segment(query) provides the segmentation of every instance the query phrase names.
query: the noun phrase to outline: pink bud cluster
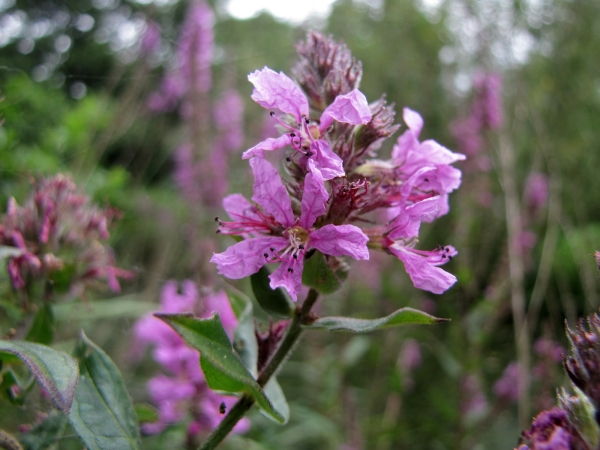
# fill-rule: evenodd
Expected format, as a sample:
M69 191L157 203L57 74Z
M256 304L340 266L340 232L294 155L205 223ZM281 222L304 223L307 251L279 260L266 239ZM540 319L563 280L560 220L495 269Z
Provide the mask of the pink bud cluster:
M51 280L53 273L65 269L69 273L70 293L74 295L81 294L88 283L97 280L105 280L113 291L120 291L118 277L129 278L131 274L114 266L114 258L112 249L104 243L109 238L108 227L118 214L114 208L101 209L94 205L87 196L80 192L70 178L60 174L54 177L41 179L35 182L33 192L23 206L19 206L14 198L9 199L7 211L1 219L0 228L0 244L14 249L7 261L7 270L13 287L18 290L27 289L28 283L38 280Z
M299 46L300 62L294 70L298 84L282 72L278 73L266 67L249 75L248 79L254 86L252 99L267 110L283 134L268 138L243 153L243 159L249 159L254 176L254 194L250 202L238 193L226 197L222 203L232 221L218 220L220 233L239 235L244 239L211 258L221 274L234 279L246 277L258 271L265 264L279 264L270 277L272 288L284 287L295 301L301 288L304 261L317 250L325 254L334 268L340 265L339 258L346 256L359 260L369 259L369 249L382 250L401 259L415 286L440 295L454 283L456 278L439 267L458 253L452 246L439 246L432 251L416 250L420 222L429 222L449 211L448 194L460 186L461 172L451 165L465 158L462 154L454 153L432 140L418 141L424 121L416 111L404 108L404 119L409 128L399 138L389 160L376 158L381 143L399 128L394 123L393 105L387 105L384 97L370 104L359 88L362 69L345 46L312 31L305 42ZM285 176L281 176L266 155L275 151L283 152ZM374 222L383 210L388 220L378 226Z
M147 386L151 400L158 408L159 418L157 422L143 424L143 431L148 434L160 433L170 425L178 423L191 415L191 421L188 427L188 438L194 438L197 434L211 432L221 421L224 416L224 409L229 410L235 402L235 397L220 395L209 389L199 363L199 352L186 345L183 339L167 324L150 314L139 320L134 326L135 350L139 355L148 346L153 346L152 357L165 372L150 379ZM192 313L201 318L210 317L213 312L218 312L224 328L231 340L237 324L237 319L224 292L210 293L201 298L195 284L189 280L184 280L179 287L176 281L168 281L162 288L160 313ZM243 419L234 427L234 432L243 433L249 428L249 419Z

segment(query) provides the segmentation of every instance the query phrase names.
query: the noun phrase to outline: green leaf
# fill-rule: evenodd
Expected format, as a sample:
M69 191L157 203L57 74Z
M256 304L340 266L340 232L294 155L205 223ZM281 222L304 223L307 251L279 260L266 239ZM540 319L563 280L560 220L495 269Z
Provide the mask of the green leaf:
M187 343L200 352L200 363L210 389L227 393L238 393L243 392L249 394L256 400L257 404L266 414L270 418L279 423L283 423L285 419L280 412L276 411L257 382L234 351L217 313L207 319L199 319L187 314L158 314L154 315L166 322L179 334L184 338Z
M78 378L78 371L77 362L71 356L43 345L28 342L0 340L0 351L7 352L15 355L26 364L39 383L48 393L56 407L67 415L70 411Z
M239 296L237 301L244 301L245 306L243 310L238 307L240 311L237 315L238 319L238 324L234 334L233 347L241 359L244 365L255 378L257 375L258 351L258 344L256 338L252 303L246 296ZM230 303L237 300L229 293Z
M62 435L68 422L66 416L58 411L52 410L42 422L37 425L30 431L22 435L20 439L19 439L25 450L42 450L47 449L55 445Z
M140 296L132 295L126 295L105 300L90 301L83 303L66 303L58 304L53 307L53 311L57 322L64 321L76 321L118 318L138 318L148 313L156 310L156 305L147 301L135 300Z
M323 254L316 250L315 253L305 261L302 276L302 283L306 286L313 288L323 294L329 294L338 290L341 286L341 282L329 266Z
M141 403L143 404L138 404L134 405L134 409L139 422L149 423L153 423L159 421L159 416L158 412L156 408L146 403Z
M105 352L88 339L82 331L75 352L79 362L81 372L69 418L71 425L89 450L128 449L142 449L137 418L129 396L118 368Z
M294 304L287 296L281 288L271 289L269 277L269 271L264 265L258 272L250 276L251 284L253 292L258 303L266 312L275 317L280 318L290 318L295 308Z
M448 322L450 319L437 318L426 313L418 310L406 307L398 310L387 316L377 319L370 320L368 319L361 319L346 317L326 317L318 319L306 328L325 329L329 331L346 331L358 333L369 332L381 329L403 325L426 324L431 324L443 322Z
M289 419L290 413L289 406L284 395L283 391L277 381L275 377L272 377L263 389L267 397L271 402L274 408L283 416L284 420L283 424L287 423ZM263 413L262 408L260 413Z
M35 316L32 324L26 336L26 341L35 342L42 344L49 344L52 342L54 334L54 317L51 305L44 303L38 310Z

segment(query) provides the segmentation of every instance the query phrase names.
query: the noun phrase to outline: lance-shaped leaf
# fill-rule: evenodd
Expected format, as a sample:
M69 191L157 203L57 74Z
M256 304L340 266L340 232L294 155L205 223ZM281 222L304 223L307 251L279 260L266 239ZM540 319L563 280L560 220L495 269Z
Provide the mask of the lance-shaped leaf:
M443 322L448 322L450 319L437 318L426 313L415 309L406 307L398 310L387 316L380 318L371 320L346 317L325 317L318 319L305 328L310 328L325 329L329 331L345 331L359 333L369 332L381 329L404 325L427 324L431 324Z
M276 410L283 416L284 422L281 424L284 424L288 422L290 414L289 406L282 390L275 377L272 377L269 381L264 388L264 392L273 405Z
M0 340L0 351L13 354L26 364L40 385L47 391L55 406L67 415L70 411L73 400L78 379L78 368L75 359L64 353L43 345L28 342Z
M271 289L269 277L269 270L263 266L254 274L250 276L252 289L256 299L259 304L266 312L275 317L282 318L287 318L291 317L294 310L294 305L281 288Z
M335 292L341 287L341 283L337 276L329 266L323 254L317 250L312 256L305 260L303 273L302 274L302 283L306 286L313 288L323 294L329 294Z
M272 405L259 385L234 351L217 313L207 319L199 319L187 314L158 314L154 315L169 324L176 332L182 336L187 343L200 352L200 362L208 384L211 389L228 393L247 393L255 399L258 407L264 411L268 417L279 423L284 423L284 418Z
M75 352L80 364L80 376L69 418L71 425L89 450L106 450L110 449L135 450L142 449L138 420L120 373L117 367L107 354L86 337L82 330Z
M258 352L258 345L255 332L254 318L252 301L244 294L232 288L226 290L230 304L238 320L234 335L233 347L241 359L244 365L256 379L257 374Z

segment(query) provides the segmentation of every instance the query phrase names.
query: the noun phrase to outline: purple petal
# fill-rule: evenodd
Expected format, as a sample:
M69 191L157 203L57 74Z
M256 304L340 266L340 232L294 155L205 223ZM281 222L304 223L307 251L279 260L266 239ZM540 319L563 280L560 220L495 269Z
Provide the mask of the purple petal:
M424 122L421 115L417 112L407 107L403 108L403 120L407 125L409 129L413 132L417 139L423 127Z
M261 238L254 238L242 241L231 246L224 252L217 254L213 254L211 261L216 264L220 274L232 279L240 279L255 273L264 265L268 262L263 254L273 255L269 248L275 248L275 252L281 250L289 244L288 240L281 237L263 237Z
M436 196L419 202L412 205L401 211L398 216L390 225L391 232L387 235L391 239L409 238L418 236L421 221L430 222L437 216L439 209L439 198Z
M420 145L416 135L413 131L409 129L404 132L398 139L397 144L394 145L392 151L392 160L397 164L401 165L406 163L412 151L413 152L418 151L419 145Z
M324 186L324 181L321 172L315 167L313 161L309 160L308 164L310 171L305 177L304 186L304 191L302 199L301 214L299 223L304 228L308 230L314 223L317 218L325 213L326 209L326 202L329 196Z
M426 257L415 254L401 245L397 244L390 247L391 252L404 262L405 268L411 279L415 287L437 294L441 294L451 287L457 281L455 276L429 263Z
M350 256L355 259L360 260L369 260L369 254L367 246L368 238L361 229L353 225L342 225L338 226L329 224L311 233L309 242L310 246L316 248L326 255L337 256Z
M289 196L276 169L267 161L261 158L251 158L250 164L253 171L255 180L254 185L254 193L252 199L262 207L266 213L272 214L279 223L286 227L291 226L294 222L294 217Z
M254 156L264 157L264 151L270 151L282 148L286 146L291 144L291 138L288 134L284 134L278 138L268 138L250 149L245 151L242 155L242 159L248 159Z
M308 116L309 110L308 100L299 87L288 77L283 72L277 73L267 67L248 74L248 79L255 87L251 97L255 101L266 109L271 109L276 108L283 112L291 114L295 117L297 122L300 123L303 116Z
M163 287L161 293L161 312L170 313L174 313L193 312L194 307L198 301L198 292L195 283L190 280L185 280L181 283L182 293L177 292L179 287L177 282L173 280L169 280Z
M233 221L247 220L247 218L261 220L259 216L256 213L256 207L241 194L231 194L223 199L223 207Z
M333 122L333 120L340 122L355 124L366 124L371 121L372 115L366 98L363 93L356 89L345 95L338 95L332 104L328 106L321 116L319 129L322 131L326 130Z
M297 298L302 286L302 274L304 261L302 257L295 259L291 257L282 261L278 268L268 277L271 279L270 285L272 289L282 287L286 289L290 295L293 301L297 301Z
M311 143L310 150L312 154L311 158L315 162L315 166L321 173L324 180L330 180L337 177L341 177L346 176L343 167L343 160L331 150L331 148L327 142L323 140L318 140Z
M419 156L431 164L441 165L444 164L451 164L457 161L465 160L466 156L463 154L453 152L433 140L427 140L422 142L419 149Z

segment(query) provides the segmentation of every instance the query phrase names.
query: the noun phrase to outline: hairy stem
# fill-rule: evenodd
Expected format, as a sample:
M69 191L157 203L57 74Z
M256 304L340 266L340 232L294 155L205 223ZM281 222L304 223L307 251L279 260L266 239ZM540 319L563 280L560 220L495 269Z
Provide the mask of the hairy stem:
M316 290L311 289L301 307L296 308L290 325L284 338L259 375L257 381L260 386L264 387L291 353L303 332L302 325L308 322L310 318L310 312L317 300L319 295ZM253 405L256 400L244 393L219 425L208 438L197 450L212 450L226 437L233 428L244 416Z

